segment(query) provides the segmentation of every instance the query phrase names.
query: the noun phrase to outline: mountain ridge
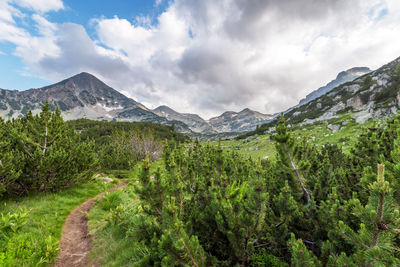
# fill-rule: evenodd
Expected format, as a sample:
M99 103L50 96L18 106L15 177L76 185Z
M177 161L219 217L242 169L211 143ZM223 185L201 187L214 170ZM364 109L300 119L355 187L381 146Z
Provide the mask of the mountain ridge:
M361 76L350 82L344 83L334 88L329 92L303 105L294 107L286 111L285 118L288 124L301 126L318 122L326 123L332 131L336 131L351 121L360 124L369 120L393 116L400 110L400 56L394 60L367 74ZM257 131L250 132L242 136L243 137L266 132L273 132L277 119L276 117L274 120L261 126Z
M367 67L354 67L344 71L342 71L337 74L336 78L324 86L321 87L308 94L305 98L301 99L298 105L302 105L306 104L315 99L329 92L336 87L344 83L352 81L372 71Z
M28 110L32 110L34 114L39 113L42 105L47 101L52 108L58 107L61 111L64 119L68 120L82 118L110 121L114 120L123 121L148 121L163 124L170 125L174 124L177 129L184 133L190 133L191 131L184 123L176 121L169 121L153 113L143 105L130 98L127 97L103 82L93 75L86 72L83 72L51 85L35 89L30 89L23 91L0 89L0 117L12 119L25 115Z
M124 95L103 82L90 73L83 72L54 84L40 88L23 91L0 89L0 117L11 118L21 117L29 110L38 113L46 100L53 107L59 107L65 120L84 118L99 120L136 121L146 121L175 126L177 130L184 133L214 135L221 133L237 133L253 131L259 126L272 124L278 114L265 114L246 108L238 112L230 111L225 111L221 115L205 120L196 114L186 113L180 113L165 105L160 106L151 110L135 100ZM394 73L398 70L400 78L400 57L374 71L364 67L355 67L337 74L336 79L312 92L299 104L287 110L285 114L289 123L309 124L318 121L326 121L338 117L338 113L349 112L356 122L362 122L370 118L382 116L385 114L397 112L400 101L399 88L394 88L400 81ZM384 100L386 96L390 97L388 101ZM382 102L387 106L382 108ZM346 82L346 78L351 80ZM340 84L332 88L336 84Z
M196 114L184 113L180 113L166 106L161 106L153 110L149 109L140 103L124 95L106 84L90 73L82 72L71 77L62 80L56 83L40 88L34 88L23 91L14 90L0 89L0 117L10 119L24 116L28 110L32 110L33 114L39 113L42 105L47 101L52 108L58 107L61 111L64 119L69 120L81 118L109 121L115 120L120 121L147 121L169 125L174 125L178 131L189 134L194 133L200 134L213 135L227 131L230 132L241 132L251 130L271 117L270 115L266 115L249 109L245 109L237 113L232 112L232 116L223 115L212 118L209 120L205 120Z

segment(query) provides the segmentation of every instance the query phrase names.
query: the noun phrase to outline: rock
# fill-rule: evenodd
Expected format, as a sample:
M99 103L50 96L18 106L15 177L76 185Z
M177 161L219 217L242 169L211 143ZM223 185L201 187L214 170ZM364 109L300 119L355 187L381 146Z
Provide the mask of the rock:
M360 108L362 106L362 102L360 96L356 96L356 97L348 99L346 103L346 107L351 107L356 110Z
M397 100L398 105L400 106L400 91L399 91L396 98Z
M359 90L360 89L360 85L358 84L354 84L350 86L346 86L346 90L352 94L353 94Z
M326 127L328 127L328 129L332 130L333 133L337 132L340 128L340 125L330 124Z
M340 102L334 106L322 115L319 117L315 119L306 119L301 123L298 125L301 126L311 124L318 121L326 121L330 119L337 118L339 117L335 114L339 111L345 108L345 106L343 102Z
M269 134L275 132L275 127L270 127L269 129L265 131L265 134Z
M250 136L246 138L245 141L250 141L255 139L255 137L254 136Z
M365 123L367 121L371 118L372 118L372 114L367 111L369 110L364 110L359 112L351 114L351 116L354 120L355 118L356 123L361 124L361 123Z
M321 109L322 105L321 103L317 103L317 105L316 105L318 109Z

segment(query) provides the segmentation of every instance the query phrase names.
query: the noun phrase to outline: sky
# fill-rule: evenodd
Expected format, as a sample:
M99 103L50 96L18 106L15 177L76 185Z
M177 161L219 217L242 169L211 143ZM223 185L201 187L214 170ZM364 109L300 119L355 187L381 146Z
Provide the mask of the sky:
M400 56L400 1L396 0L179 0L115 0L111 1L89 0L0 0L0 88L24 90L48 85L82 72L89 72L120 92L152 108L162 105L167 105L179 112L196 113L207 119L228 110L237 111L247 108L270 114L283 111L296 104L309 93L334 79L340 71L363 66L375 69L395 59Z

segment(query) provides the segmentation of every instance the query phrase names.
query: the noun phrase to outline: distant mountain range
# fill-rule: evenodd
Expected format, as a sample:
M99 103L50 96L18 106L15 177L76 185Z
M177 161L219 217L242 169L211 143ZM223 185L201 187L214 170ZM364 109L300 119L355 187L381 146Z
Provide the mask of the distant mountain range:
M197 114L181 113L179 113L172 109L167 106L163 105L158 107L152 111L159 116L171 121L172 120L180 121L184 123L193 131L198 133L211 134L217 133L217 131L212 128L210 124L209 124Z
M155 109L151 110L140 103L122 94L104 83L91 74L84 72L55 84L41 88L23 91L0 89L0 117L7 119L20 117L26 114L28 110L32 110L34 114L39 112L46 100L53 107L59 107L65 120L84 118L96 120L117 121L148 121L161 124L172 125L180 132L196 135L200 134L211 135L223 133L240 133L254 130L258 125L264 125L263 128L273 124L274 119L278 114L263 114L249 109L245 109L239 112L227 111L217 117L206 120L195 114L180 113L166 106L161 106ZM335 80L309 94L297 105L284 112L289 123L304 124L313 123L317 121L328 121L340 117L340 114L349 114L357 122L363 122L370 118L375 118L396 113L399 107L400 95L400 58L374 71L364 67L353 68L339 73Z
M268 115L253 111L247 108L239 112L228 111L217 117L214 117L209 120L205 120L195 114L179 113L166 106L161 106L153 110L153 112L160 116L164 117L169 120L177 120L183 122L189 126L192 131L199 133L211 134L229 132L242 132L254 130L256 126L265 123L272 119L275 115Z
M104 83L91 74L84 72L55 84L38 89L32 89L24 91L10 90L0 89L0 117L6 118L14 118L22 116L26 114L28 110L32 110L34 114L39 112L43 104L47 101L53 107L57 106L62 112L62 116L67 120L83 118L112 121L110 120L127 121L148 121L170 125L175 124L176 129L182 132L187 133L191 132L187 125L178 121L170 121L153 113L143 105L127 97Z
M52 107L58 107L62 111L62 115L66 120L70 120L80 118L86 118L95 120L118 121L148 121L163 124L170 125L174 124L177 130L184 133L189 133L214 134L224 132L241 132L255 129L257 125L263 123L272 118L272 115L266 115L246 109L238 113L232 112L226 112L220 116L211 119L207 121L195 114L179 113L166 106L161 106L153 110L149 109L132 99L127 97L104 83L91 74L84 72L52 85L37 89L31 89L23 91L0 89L0 117L7 119L20 117L26 114L28 110L32 110L34 114L40 112L41 107L47 100Z

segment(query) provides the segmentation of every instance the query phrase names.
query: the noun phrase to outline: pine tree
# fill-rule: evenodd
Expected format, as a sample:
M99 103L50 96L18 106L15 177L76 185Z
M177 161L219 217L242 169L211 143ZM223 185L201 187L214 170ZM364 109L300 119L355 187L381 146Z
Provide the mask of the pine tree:
M290 248L291 256L291 266L301 267L306 266L322 266L320 262L314 254L310 251L306 247L301 239L296 239L294 234L292 233L289 241L288 242L288 247Z
M276 148L279 155L279 162L281 163L281 167L291 170L290 174L291 180L296 180L298 185L301 189L306 202L309 202L311 199L311 195L310 191L306 187L306 183L304 178L295 161L294 154L294 148L295 146L294 141L291 137L286 126L284 117L282 113L280 118L276 127L276 135L273 137L276 141Z
M5 193L11 194L14 186L13 186L16 182L21 174L21 162L24 162L24 155L19 151L15 149L15 144L10 134L11 123L4 123L2 119L0 118L0 175L0 197Z
M266 219L266 224L271 226L269 228L265 229L267 232L265 237L263 241L270 243L271 250L275 253L280 256L288 256L283 253L282 248L290 237L290 233L295 230L297 223L302 219L304 215L299 206L299 204L292 195L292 191L286 180L285 184L280 191L279 195L271 196L271 200L269 201L271 208L267 210Z
M339 230L343 237L356 248L357 253L354 257L356 264L371 266L400 265L399 249L394 244L394 238L399 232L400 223L399 210L393 206L392 190L388 182L384 178L384 164L378 164L378 176L377 181L369 185L370 195L367 203L364 207L356 197L352 201L354 205L354 214L361 222L358 230L354 230L342 221L339 221Z
M399 180L400 174L400 139L397 139L394 144L394 147L391 154L391 162L389 161L386 162L387 166L390 171L388 177L389 175L389 182L390 182L393 189L394 198L398 205L400 205L400 178Z
M17 161L17 170L9 170L9 173L18 174L12 183L7 185L10 194L26 194L32 191L44 191L55 190L78 183L86 180L93 175L96 164L95 155L93 151L93 144L90 142L82 142L77 134L66 125L61 116L59 109L52 113L47 102L42 108L42 112L34 117L30 110L24 118L13 120L4 124L6 136L3 142L5 153L1 156L6 157L8 153L12 153L12 157L4 161L8 164Z

